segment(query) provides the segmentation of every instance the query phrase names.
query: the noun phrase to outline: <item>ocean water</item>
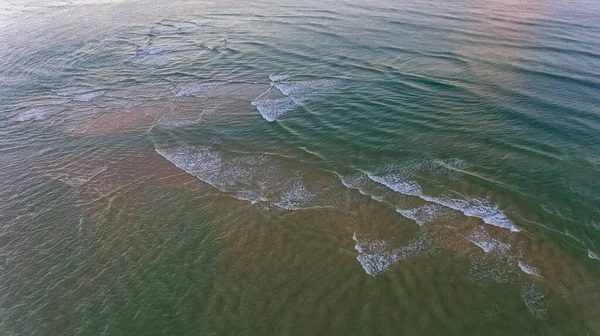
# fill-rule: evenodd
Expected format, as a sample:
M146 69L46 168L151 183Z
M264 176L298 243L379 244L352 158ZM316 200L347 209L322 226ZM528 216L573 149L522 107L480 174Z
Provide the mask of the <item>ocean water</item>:
M596 1L434 0L252 1L26 0L0 3L0 307L0 335L600 335L600 6Z

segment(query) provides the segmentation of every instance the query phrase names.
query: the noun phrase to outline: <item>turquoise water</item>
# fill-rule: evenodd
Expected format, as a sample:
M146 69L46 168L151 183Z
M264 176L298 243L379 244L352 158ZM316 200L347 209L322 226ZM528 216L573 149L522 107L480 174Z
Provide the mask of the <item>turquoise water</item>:
M512 1L382 1L176 2L88 0L0 3L0 186L0 333L7 335L358 335L385 334L428 335L600 335L600 53L600 8L593 0L529 2Z

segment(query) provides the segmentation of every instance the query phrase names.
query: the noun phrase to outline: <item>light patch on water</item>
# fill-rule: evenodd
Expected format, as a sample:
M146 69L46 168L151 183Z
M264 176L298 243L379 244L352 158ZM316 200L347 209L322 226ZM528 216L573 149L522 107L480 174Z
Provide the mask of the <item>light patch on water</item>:
M43 120L46 119L50 111L50 109L46 107L34 107L36 108L31 108L24 111L18 114L15 119L16 120L20 122L37 121Z
M590 250L588 250L588 257L592 259L599 260L600 260L600 257L595 253Z
M432 244L431 240L425 237L419 237L411 240L407 246L391 249L386 241L362 237L359 238L355 232L352 239L355 241L355 249L358 253L357 260L361 265L366 274L374 276L384 273L390 267L395 264L410 257L421 254L432 252Z
M406 218L410 219L414 221L419 225L422 226L427 223L433 221L437 218L440 211L441 210L439 206L432 204L428 204L412 209L404 210L406 209L397 209L396 211Z
M534 284L528 284L522 287L521 294L523 300L528 309L535 318L540 319L545 318L547 310L547 303L545 298L547 293L542 292L536 288Z

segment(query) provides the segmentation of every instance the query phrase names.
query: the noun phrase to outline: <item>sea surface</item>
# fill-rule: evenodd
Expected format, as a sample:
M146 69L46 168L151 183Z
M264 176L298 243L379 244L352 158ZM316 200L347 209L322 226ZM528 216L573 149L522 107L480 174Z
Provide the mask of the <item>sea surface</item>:
M0 335L600 335L600 2L593 0L449 0L342 0L214 1L23 0L0 2Z

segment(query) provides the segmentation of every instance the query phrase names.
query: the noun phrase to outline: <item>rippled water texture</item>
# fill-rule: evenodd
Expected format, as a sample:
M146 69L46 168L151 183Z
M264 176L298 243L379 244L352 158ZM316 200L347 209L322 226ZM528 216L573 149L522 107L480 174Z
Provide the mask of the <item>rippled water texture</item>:
M594 1L377 1L183 2L87 0L75 1L38 1L0 2L0 335L598 335L600 330L600 8Z

